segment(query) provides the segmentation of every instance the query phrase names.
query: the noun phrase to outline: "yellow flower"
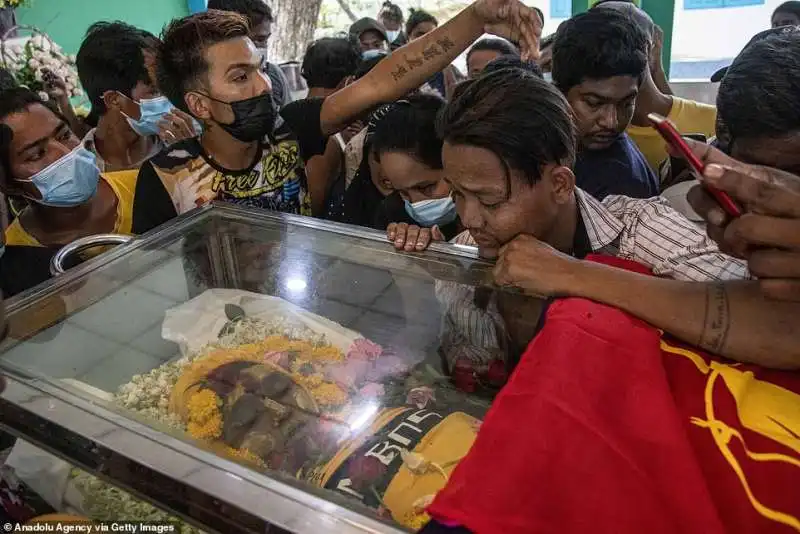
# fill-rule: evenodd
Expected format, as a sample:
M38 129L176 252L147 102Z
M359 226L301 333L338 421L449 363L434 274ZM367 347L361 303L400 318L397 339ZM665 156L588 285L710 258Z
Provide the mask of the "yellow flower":
M204 389L193 394L187 403L188 417L187 432L196 439L214 439L220 436L222 431L222 417L218 405L219 399L213 391L208 389Z
M423 512L424 513L416 514L410 513L403 518L402 524L407 527L416 532L424 527L431 519L429 515Z
M313 348L312 353L312 357L315 359L327 361L342 361L344 358L344 354L339 350L337 348L330 345L325 345L327 346L322 346Z
M322 374L317 373L307 376L303 376L299 374L293 376L300 383L309 389L317 388L323 384L324 378Z
M317 387L310 390L313 397L320 405L328 407L341 405L348 401L348 397L345 391L335 384L327 382L324 382Z
M226 452L231 458L241 460L247 463L251 463L260 467L265 468L266 466L265 462L258 456L247 449L236 449L230 446L226 447Z

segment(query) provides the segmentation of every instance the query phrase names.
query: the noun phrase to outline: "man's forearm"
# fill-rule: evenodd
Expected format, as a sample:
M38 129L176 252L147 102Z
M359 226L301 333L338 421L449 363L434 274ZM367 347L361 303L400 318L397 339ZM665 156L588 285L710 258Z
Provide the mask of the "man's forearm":
M800 369L800 347L796 332L800 331L800 304L770 301L765 299L755 281L719 282L684 282L643 275L588 262L579 262L570 294L590 299L619 308L638 317L686 342L731 359L773 368Z
M379 104L393 101L420 87L424 82L447 66L484 33L484 23L471 5L463 10L455 17L443 25L422 37L411 42L395 51L377 65L364 77L327 98L321 110L321 126L324 134L329 135L342 129L365 111Z

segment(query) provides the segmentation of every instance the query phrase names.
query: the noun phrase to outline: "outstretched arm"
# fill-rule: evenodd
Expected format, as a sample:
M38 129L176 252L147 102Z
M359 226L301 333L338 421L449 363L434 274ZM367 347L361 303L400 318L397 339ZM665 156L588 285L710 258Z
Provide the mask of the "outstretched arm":
M795 334L800 328L800 303L772 301L762 292L757 281L690 282L648 276L570 257L529 236L520 236L502 249L494 273L497 284L517 286L533 296L569 296L586 298L621 309L689 343L734 360L780 369L800 369L800 348Z
M524 54L534 59L538 54L538 41L541 34L541 22L534 11L516 0L478 0L448 22L421 38L413 41L390 54L365 76L354 83L338 91L326 99L321 110L321 129L323 134L330 135L344 128L363 112L379 104L396 100L422 85L429 78L446 67L486 31L511 39L521 41Z

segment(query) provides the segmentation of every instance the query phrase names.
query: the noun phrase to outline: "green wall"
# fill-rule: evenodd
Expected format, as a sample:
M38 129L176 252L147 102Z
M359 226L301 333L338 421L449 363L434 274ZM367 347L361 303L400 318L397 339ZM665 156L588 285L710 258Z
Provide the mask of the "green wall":
M181 17L189 14L187 0L30 0L30 7L17 9L17 23L35 26L49 34L53 40L70 53L76 52L88 27L94 22L102 20L121 20L133 25L147 30L158 35L165 24L175 17Z

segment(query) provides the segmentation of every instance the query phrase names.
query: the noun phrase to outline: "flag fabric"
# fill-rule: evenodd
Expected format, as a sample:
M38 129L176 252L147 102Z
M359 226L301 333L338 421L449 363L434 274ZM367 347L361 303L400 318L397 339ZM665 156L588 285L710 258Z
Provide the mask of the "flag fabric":
M489 411L474 444L427 512L441 524L462 526L476 534L594 533L636 534L685 533L800 533L800 373L775 371L727 361L669 339L652 326L617 309L582 299L571 298L555 301L548 309L544 327L528 347L517 368ZM642 266L625 260L591 257L597 261L639 272L647 272Z

